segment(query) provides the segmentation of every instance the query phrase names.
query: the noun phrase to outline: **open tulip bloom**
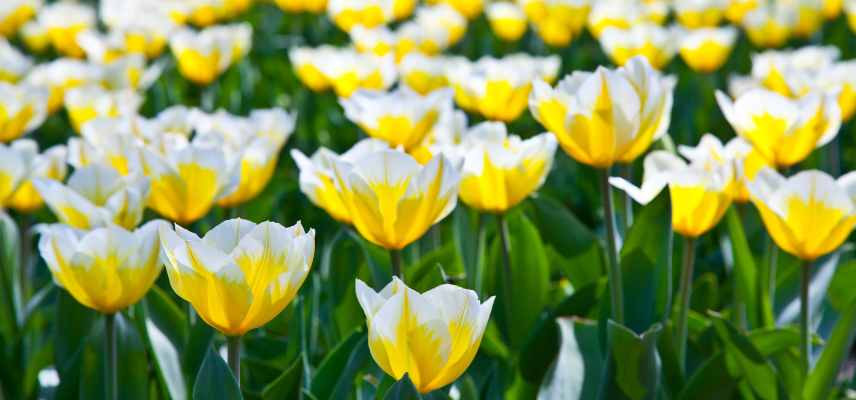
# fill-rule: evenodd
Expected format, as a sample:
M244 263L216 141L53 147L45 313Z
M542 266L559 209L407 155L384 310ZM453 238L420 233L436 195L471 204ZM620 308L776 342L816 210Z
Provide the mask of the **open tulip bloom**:
M33 180L37 178L51 179L55 181L61 181L65 179L67 172L67 153L65 145L55 145L41 153L38 152L38 146L36 142L28 139L22 139L12 143L12 147L18 147L30 167L28 173L7 203L9 207L23 213L31 213L42 207L44 202L34 185Z
M395 379L401 379L406 373L419 392L426 393L450 384L465 372L477 352L493 306L494 296L481 303L474 291L447 284L441 285L421 294L407 286L396 277L381 292L376 292L360 280L356 280L356 295L366 317L369 333L368 343L373 358L380 368Z

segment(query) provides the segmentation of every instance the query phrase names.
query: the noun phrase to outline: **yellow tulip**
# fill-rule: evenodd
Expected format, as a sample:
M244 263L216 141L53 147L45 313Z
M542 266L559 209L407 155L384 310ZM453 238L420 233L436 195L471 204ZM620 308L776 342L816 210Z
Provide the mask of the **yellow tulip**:
M423 394L447 386L463 374L476 355L491 313L494 300L493 296L481 304L475 292L449 284L441 285L421 294L410 288L394 276L393 281L377 293L360 280L356 279L356 295L365 315L369 332L368 342L372 356L379 367L395 379L400 379L407 374L417 390Z
M604 29L600 36L600 44L604 51L616 65L622 66L635 56L644 56L653 67L659 70L667 66L674 56L677 50L677 40L674 29L661 27L657 25L647 23L634 25L628 29L610 28Z
M114 169L100 164L94 164L74 170L66 185L52 179L34 178L33 183L39 194L61 223L80 229L86 229L113 224L129 229L133 228L141 221L149 188L149 180L140 176L123 177Z
M461 146L465 155L461 172L460 199L469 206L481 211L493 213L503 213L520 203L539 188L544 182L551 168L557 144L555 137L547 132L525 140L515 135L508 135L504 124L496 122L484 122L474 127L467 133Z
M455 208L458 193L459 173L444 156L435 157L423 167L413 158L405 153L391 149L376 151L352 162L334 158L333 167L336 187L355 228L367 240L387 249L399 250L418 239L434 224L440 221Z
M2 37L0 37L0 81L12 82L13 83L19 81L33 65L31 59L23 54Z
M589 0L524 0L520 2L528 18L532 22L536 32L546 44L555 47L567 46L572 39L580 35L586 23L591 8Z
M156 219L133 231L113 225L84 232L62 224L42 226L40 230L39 251L49 268L55 283L64 289L81 304L105 314L113 314L139 301L154 283L161 271L159 228L167 223Z
M674 2L674 7L676 18L680 24L689 29L694 29L706 27L713 28L717 26L723 17L727 0L678 0Z
M107 27L109 32L114 35L125 51L134 54L143 54L149 59L157 58L164 50L168 40L168 36L176 29L177 25L169 16L169 8L175 6L177 2L155 2L143 0L104 0L99 3L100 19Z
M456 11L469 20L472 20L482 13L484 2L483 0L437 0L436 4L446 5L451 7Z
M21 184L24 183L30 173L31 165L28 154L31 153L26 149L35 146L35 143L28 139L22 139L20 144L13 143L8 146L0 142L0 209L5 208L9 200L14 194Z
M668 7L665 2L653 0L642 2L629 2L621 0L602 0L592 2L592 7L588 17L587 25L589 30L595 38L599 38L604 30L608 28L616 28L625 30L639 24L650 24L661 25L668 14Z
M754 181L759 171L770 166L751 145L744 139L736 136L723 146L719 139L710 134L704 134L696 147L681 145L678 148L679 153L693 164L708 170L718 168L723 164L731 164L734 169L734 179L732 183L734 190L734 202L749 202L749 195L747 183Z
M20 30L20 35L27 49L35 53L43 53L50 45L50 38L48 35L47 29L42 25L36 21L30 21L23 25Z
M841 13L844 4L844 0L822 0L822 9L824 18L828 20L833 20L837 18Z
M16 139L40 126L46 120L48 103L48 91L42 88L24 84L17 85L6 82L0 82L0 142L6 142Z
M148 198L148 206L166 219L184 225L190 224L203 217L218 200L227 194L232 192L239 181L239 169L234 162L227 162L226 150L213 146L190 142L180 146L169 146L164 154L147 147L142 151L144 168L151 181L151 189Z
M740 24L746 14L758 7L759 3L759 0L728 0L724 13L725 18L733 24L738 25Z
M675 82L655 71L643 57L636 57L620 68L613 70L600 67L594 72L575 72L564 79L554 88L543 82L536 81L529 103L532 114L545 128L556 136L564 151L579 162L598 168L607 168L617 162L630 163L647 150L651 143L664 135L668 129L673 99L672 92Z
M250 50L252 30L247 24L235 24L212 27L197 32L187 29L181 30L171 36L169 43L172 53L176 60L179 71L183 77L199 85L208 85L218 78L229 66L240 59Z
M21 146L20 151L24 154L30 166L27 176L7 202L8 207L22 213L31 213L41 208L44 202L32 181L37 178L48 179L60 182L65 179L67 172L66 158L67 154L65 145L56 145L46 150L42 153L38 153L38 145L32 140L20 140L13 143L14 148Z
M447 31L436 27L432 29L423 27L413 22L404 22L394 32L384 26L368 28L359 25L354 27L349 33L356 49L361 53L371 54L377 56L383 56L392 55L398 62L410 53L419 53L428 55L437 54L449 46Z
M824 20L823 9L823 5L820 0L797 0L793 6L796 10L797 19L792 31L793 35L800 38L809 38L818 31L822 27Z
M136 115L138 109L142 103L142 97L137 93L129 89L111 91L94 85L73 88L65 92L64 104L73 128L79 133L87 123L99 117L115 117Z
M516 41L520 39L526 31L527 27L527 19L526 15L518 5L510 2L495 2L488 6L486 14L491 28L494 34L506 41Z
M0 36L11 37L26 23L35 16L42 3L40 0L7 0L0 12Z
M816 170L802 171L789 178L783 177L771 169L767 168L759 172L757 180L749 184L752 201L758 209L768 233L781 249L803 260L811 261L831 252L844 242L856 223L856 211L851 194L856 183L856 174L850 173L836 180L825 173Z
M78 3L66 2L56 2L45 7L39 12L38 19L40 24L44 26L53 48L62 55L77 58L82 58L86 55L77 41L77 35L85 31L96 28L96 11L90 6Z
M480 114L488 119L508 122L514 120L525 110L529 94L532 86L531 82L538 79L549 80L553 79L558 71L560 60L556 57L539 58L521 54L500 58L484 57L475 62L457 64L449 68L448 78L455 91L455 101L462 109Z
M716 71L727 61L737 37L737 30L733 27L729 26L721 28L703 28L691 30L688 32L682 32L679 48L679 53L686 64L690 66L693 70L700 72L708 73Z
M160 235L166 268L172 288L180 297L189 302L204 321L225 335L238 336L265 324L278 315L293 299L306 277L313 262L315 246L315 230L305 232L300 223L287 228L275 222L265 222L257 224L239 218L222 222L201 237L176 225L175 230L161 226Z
M427 30L443 29L446 33L449 46L456 44L462 39L466 31L468 22L464 15L448 4L444 3L440 3L432 6L423 6L418 8L415 13L414 22L419 26Z
M435 91L425 96L420 95L406 88L401 88L388 93L360 90L347 99L341 99L340 102L344 109L346 117L357 124L370 136L388 142L392 148L400 146L406 151L414 150L424 139L437 120L442 110L452 107L452 91L447 89Z
M654 151L645 157L643 182L640 188L621 178L615 177L610 178L610 184L624 191L640 204L648 204L668 185L671 203L672 226L675 231L685 237L696 238L712 229L721 220L732 201L734 192L734 172L732 164L725 162L716 164L695 162L689 164L668 151Z
M154 64L147 67L145 57L141 54L128 54L119 57L109 63L102 66L102 83L107 89L115 91L125 89L143 92L151 86L161 74L161 64Z
M749 38L751 43L757 47L768 48L781 47L789 38L792 33L796 20L795 10L784 6L770 6L764 5L756 8L746 14L741 23Z
M843 121L849 121L856 112L856 62L848 60L849 61L839 62L824 69L819 73L815 75L816 82L820 87L830 91L838 92L837 102L841 111L841 116Z
M296 47L289 50L289 59L293 66L295 73L302 83L312 91L319 92L326 90L331 87L332 83L329 77L325 75L323 67L330 64L340 51L340 50L332 46L327 45L323 45L317 48Z
M811 81L821 78L825 75L824 71L835 64L840 55L840 51L835 46L806 46L795 50L786 50L782 51L770 50L759 53L752 56L752 76L759 80L766 88L788 97L800 97L808 93L804 82Z
M36 65L25 78L24 82L33 86L47 87L49 91L48 104L48 112L53 113L59 110L63 105L66 92L73 88L88 85L99 85L104 71L96 65L73 59L59 59L48 63Z
M830 94L812 93L796 100L791 100L776 93L760 89L755 89L741 95L734 103L725 93L717 91L716 96L721 110L737 134L749 141L768 162L777 168L785 168L804 160L815 148L822 146L830 141L837 135L841 122L840 110L834 96Z
M394 0L328 0L327 13L336 26L348 33L354 26L361 25L368 28L384 25L392 21L394 17Z
M436 56L430 57L417 53L410 53L402 59L399 65L400 80L405 85L416 92L424 96L436 90L449 87L449 83L446 74L446 70L457 63L466 62L466 60L458 57L450 56Z
M322 46L318 48L296 48L291 50L289 54L297 75L301 82L314 91L322 91L332 87L339 97L348 97L358 89L367 89L384 90L392 85L397 77L393 56L380 57L359 53L351 49L341 49L330 46Z

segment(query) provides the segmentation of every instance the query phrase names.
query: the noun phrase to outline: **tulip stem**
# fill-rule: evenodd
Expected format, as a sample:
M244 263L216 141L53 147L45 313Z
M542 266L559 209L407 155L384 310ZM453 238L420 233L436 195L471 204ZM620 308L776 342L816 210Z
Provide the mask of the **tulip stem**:
M684 246L684 253L682 271L679 292L681 302L679 311L678 324L676 329L677 349L678 359L681 371L685 373L686 367L686 359L688 320L692 287L692 281L694 266L694 248L695 242L694 238L689 237L685 237Z
M118 400L118 395L117 346L115 330L115 314L105 314L104 318L105 324L104 339L105 337L105 386L108 400Z
M503 258L504 278L503 282L505 299L501 302L505 305L506 315L506 325L508 328L509 334L512 321L512 316L511 307L513 299L512 292L512 274L510 253L511 249L509 238L507 219L506 221L504 214L497 214L497 220Z
M624 197L625 223L625 235L626 235L633 223L633 199L629 194L625 193L623 197ZM622 175L628 182L632 182L632 175L633 165L629 163L622 168Z
M616 322L623 323L624 319L623 287L621 271L617 253L616 238L615 215L613 209L613 201L609 181L609 168L601 169L601 188L606 229L606 235L608 263L607 270L609 283L611 294L611 301L612 317Z
M227 352L228 364L236 380L240 387L240 364L241 342L241 336L227 336Z
M811 269L812 265L811 261L806 261L802 266L800 294L800 305L801 309L800 318L801 350L801 365L803 369L803 382L807 376L810 369L810 354L811 350L809 320L810 320L809 299L809 286L811 275Z
M401 250L395 249L390 249L389 251L393 276L397 277L403 281L404 277L401 270Z

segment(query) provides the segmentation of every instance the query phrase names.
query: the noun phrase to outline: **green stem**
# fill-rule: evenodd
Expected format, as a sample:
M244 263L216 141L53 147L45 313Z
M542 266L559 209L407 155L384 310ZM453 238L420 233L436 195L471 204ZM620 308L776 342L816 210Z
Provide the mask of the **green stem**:
M809 286L811 274L812 261L806 261L802 266L802 272L800 290L800 301L801 311L800 315L801 359L801 365L803 369L803 380L804 382L810 369L810 353L811 351L809 319L810 321L809 298Z
M625 192L623 197L624 197L625 226L625 235L626 235L633 223L633 200L629 194ZM633 165L632 164L628 164L622 167L622 175L627 181L631 181Z
M686 371L686 357L687 341L688 319L691 295L694 264L694 238L686 237L685 240L682 270L679 292L681 302L678 317L676 332L678 359L682 373Z
M607 268L609 283L611 294L611 301L612 317L616 322L623 323L624 319L623 284L616 243L616 238L615 217L613 209L613 203L609 181L609 168L601 170L601 192L603 203L606 233L608 264Z
M118 400L117 345L115 331L115 314L105 314L104 318L105 324L105 330L104 334L105 342L105 385L108 400Z
M403 281L404 277L401 270L401 250L395 249L390 249L389 251L391 262L393 276L397 277Z
M497 220L503 258L504 294L505 298L503 302L506 313L506 324L509 332L513 320L512 318L511 305L514 300L512 294L512 282L511 255L510 257L511 247L509 237L507 221L503 214L497 214Z
M227 336L227 352L228 364L235 378L239 385L241 380L240 373L240 364L241 342L241 336Z
M478 221L477 244L474 277L473 287L480 299L483 294L484 266L487 243L487 232L486 215L482 214L479 214Z

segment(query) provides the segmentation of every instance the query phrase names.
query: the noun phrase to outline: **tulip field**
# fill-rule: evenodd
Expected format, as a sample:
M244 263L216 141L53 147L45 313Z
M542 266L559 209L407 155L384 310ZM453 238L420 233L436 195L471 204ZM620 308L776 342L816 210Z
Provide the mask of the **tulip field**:
M856 0L0 0L0 400L67 399L547 400L856 399L856 153Z

